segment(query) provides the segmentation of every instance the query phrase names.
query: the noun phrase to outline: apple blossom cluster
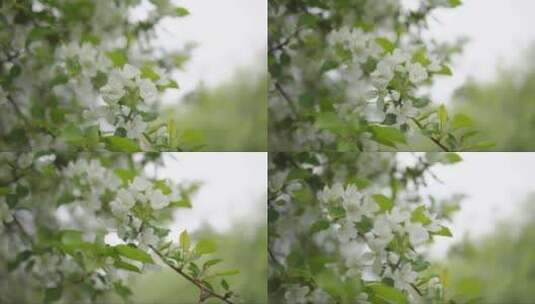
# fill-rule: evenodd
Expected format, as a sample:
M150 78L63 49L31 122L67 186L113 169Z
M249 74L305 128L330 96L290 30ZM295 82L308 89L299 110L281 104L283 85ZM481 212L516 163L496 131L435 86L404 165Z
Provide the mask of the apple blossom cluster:
M75 162L70 162L63 172L64 176L73 181L73 185L69 184L65 187L72 187L72 193L80 203L94 211L104 209L110 210L113 217L108 223L110 231L115 231L123 241L137 241L140 248L146 248L150 245L156 246L162 240L161 235L166 234L166 230L158 227L149 221L153 213L168 207L173 202L181 201L181 193L177 186L166 180L160 180L152 181L142 175L138 175L125 181L120 178L117 173L102 166L98 160L91 160L79 159ZM109 201L102 201L102 195L107 195Z
M374 200L373 195L364 189L359 189L354 185L349 185L345 188L339 182L330 188L326 186L318 195L326 218L331 224L332 233L336 236L340 246L347 249L347 253L344 257L346 270L344 276L362 276L365 281L380 281L386 278L393 280L395 288L406 291L413 297L419 296L413 287L417 282L419 275L413 269L421 257L418 253L418 247L427 243L433 234L437 234L445 229L437 218L437 214L430 214L426 206L400 201L389 206L383 201L386 206L380 207L376 201L386 200L383 196ZM333 205L342 206L345 212L344 216L335 219L329 212ZM410 250L404 248L397 251L395 246L390 246L394 239L401 240L408 240ZM370 227L362 227L366 225Z
M190 207L189 196L196 191L197 183L183 183L179 185L166 180L152 178L144 173L144 166L149 163L158 164L155 155L143 154L134 156L130 154L106 153L91 154L87 153L49 152L23 153L1 152L0 157L0 249L0 256L6 263L1 265L9 272L7 282L26 281L26 289L16 296L20 299L29 299L44 293L47 300L63 298L67 301L74 295L64 287L74 284L87 287L87 303L94 303L97 297L104 297L112 291L125 298L132 292L123 284L131 272L139 273L154 267L156 254L166 263L171 259L179 257L182 264L186 261L184 245L180 247L167 239L170 231L165 225L176 208ZM202 244L190 249L187 262L194 263L202 255L210 254L215 250L212 244ZM225 299L234 299L235 295L224 282ZM111 245L107 238L119 238L121 244ZM205 275L213 275L206 266ZM74 294L81 290L74 288ZM217 278L227 274L220 273Z
M392 125L399 126L406 125L411 118L416 118L424 111L429 110L413 103L420 101L421 96L417 96L417 89L435 73L444 73L445 66L435 55L427 60L419 45L409 45L408 49L395 48L393 42L386 38L371 33L367 33L359 28L342 27L330 33L326 39L333 50L344 50L352 57L339 68L340 77L349 80L350 99L354 102L336 105L336 111L346 119L350 119L359 113L370 123L380 124L384 123L387 116L391 115ZM365 140L360 140L365 151L374 150ZM375 62L375 66L370 72L365 70L369 68ZM370 132L363 132L361 136L371 136Z
M399 1L365 1L355 4L322 1L297 9L284 1L270 7L270 39L269 68L272 79L272 86L269 103L273 144L279 146L281 150L316 150L324 148L346 151L376 151L387 147L396 148L401 144L407 144L406 136L420 133L436 142L442 142L444 130L437 128L440 118L435 114L438 101L432 102L429 89L438 74L448 76L453 73L448 66L452 55L460 47L426 40L421 33L427 25L427 18L433 10L443 7L455 7L461 4L459 0L433 1L424 0L408 5ZM440 143L438 149L450 150Z
M425 200L419 193L419 187L424 186L426 178L433 177L425 172L436 163L451 164L461 160L456 154L432 153L416 156L413 163L400 162L395 154L383 153L336 153L332 154L308 153L293 157L289 154L282 154L270 162L270 245L271 266L269 275L275 299L291 303L374 303L386 293L413 303L429 300L444 299L443 284L438 274L429 271L430 263L426 260L425 249L437 237L450 237L452 232L445 226L450 218L444 210L452 210L459 198L449 198L443 202L435 199ZM348 294L332 289L331 284L345 285L355 290ZM289 158L293 158L290 167L278 167Z
M69 82L65 84L78 100L84 101L87 105L87 109L83 111L83 117L89 125L98 122L100 132L104 134L114 134L119 130L127 137L140 142L146 141L149 137L148 131L150 122L153 118L152 108L158 100L161 90L173 85L166 71L159 67L151 68L145 67L145 71L149 71L149 75L143 75L139 68L127 63L120 67L114 66L103 50L98 49L89 43L79 44L72 42L68 45L62 46L58 52L58 60L67 72L69 65L79 63L80 71L76 76L70 78ZM105 84L95 83L94 78L98 76L104 78L108 75ZM159 129L165 127L161 125L151 132L159 135ZM66 89L61 86L56 86L57 94ZM157 137L150 140L157 141Z
M166 122L159 120L158 107L161 95L165 90L179 87L169 74L174 67L172 59L175 53L157 53L150 47L154 28L164 17L181 17L188 14L186 9L174 6L170 1L151 1L145 18L132 18L133 12L143 4L139 0L113 1L29 1L22 3L15 1L6 1L1 4L3 17L0 21L0 43L2 47L0 54L0 143L12 150L31 149L36 150L56 149L67 150L72 147L87 150L100 150L104 149L116 151L165 150L177 143L170 140Z

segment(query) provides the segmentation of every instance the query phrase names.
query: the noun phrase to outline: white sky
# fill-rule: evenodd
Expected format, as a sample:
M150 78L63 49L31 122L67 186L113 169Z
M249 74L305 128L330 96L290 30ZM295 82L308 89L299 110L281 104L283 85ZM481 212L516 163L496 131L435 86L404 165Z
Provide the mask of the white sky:
M433 246L431 252L433 256L442 257L447 253L447 248L453 243L462 240L466 232L473 237L480 236L493 231L497 222L501 219L506 219L518 215L519 209L530 192L535 190L535 181L533 177L535 170L535 153L460 153L464 160L458 164L445 166L440 165L432 170L440 178L443 183L432 181L426 189L423 194L431 194L436 197L446 198L455 193L464 193L468 197L461 202L461 209L455 217L452 226L453 238L436 237L436 242Z
M157 44L169 49L176 49L191 41L198 45L194 50L191 58L184 71L179 72L174 75L181 88L179 92L179 96L193 90L200 81L211 87L228 79L240 68L255 66L259 70L264 72L267 68L266 62L267 36L267 0L176 0L172 2L188 9L191 15L183 18L165 19L159 27Z
M535 0L463 0L464 4L454 9L439 9L433 15L436 20L431 22L431 28L428 34L440 41L455 41L457 37L464 36L468 37L471 41L466 47L463 53L457 57L453 66L453 77L441 77L434 85L432 94L436 102L448 102L454 90L470 77L480 80L492 80L496 74L496 67L501 63L509 65L518 61L521 54L535 39Z
M223 232L231 228L234 223L265 223L266 219L267 181L267 153L259 152L236 153L232 152L198 152L194 153L164 153L165 166L158 170L158 177L163 178L169 178L176 182L197 180L203 183L197 194L192 197L192 209L178 209L175 214L175 221L171 228L176 233L183 230L194 231L201 228L203 224L208 224L218 231Z

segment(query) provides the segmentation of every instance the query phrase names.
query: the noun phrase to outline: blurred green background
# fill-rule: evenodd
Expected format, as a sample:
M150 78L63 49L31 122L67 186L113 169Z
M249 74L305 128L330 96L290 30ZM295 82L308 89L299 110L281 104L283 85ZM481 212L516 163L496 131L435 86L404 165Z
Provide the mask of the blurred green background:
M477 127L483 132L485 137L494 142L495 146L491 150L500 151L535 151L535 45L524 51L519 51L517 63L510 66L499 66L496 78L485 82L470 80L457 90L453 98L453 106L455 111L467 114L473 119Z
M164 115L175 120L179 134L182 139L184 150L219 151L267 151L267 80L265 72L252 68L245 68L235 73L233 77L213 88L208 88L201 85L194 91L183 98L180 105L172 104L163 109Z
M493 232L482 237L473 238L466 236L463 241L452 246L444 260L437 262L437 269L441 269L442 276L446 279L449 296L460 303L507 303L530 304L535 302L535 194L531 194L527 200L513 217L509 218L498 224Z
M244 303L257 303L261 304L267 302L267 230L266 226L258 227L247 224L236 224L234 228L223 234L216 233L207 227L191 235L193 239L209 239L215 241L218 249L215 254L224 261L216 267L221 270L232 269L240 269L239 275L224 277L240 296ZM132 303L147 304L152 303L157 304L198 303L199 291L191 284L174 272L162 266L161 271L153 271L134 277L130 287L133 292L131 299ZM211 299L205 303L221 303L220 301Z

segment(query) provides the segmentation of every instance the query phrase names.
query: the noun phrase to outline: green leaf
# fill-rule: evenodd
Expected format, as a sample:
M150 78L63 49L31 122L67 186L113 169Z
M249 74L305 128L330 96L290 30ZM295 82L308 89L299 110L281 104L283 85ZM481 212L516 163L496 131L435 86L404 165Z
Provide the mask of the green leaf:
M463 160L461 156L459 154L455 153L446 153L445 158L448 163L452 164L460 162Z
M221 280L221 286L224 288L222 289L229 290L229 286L227 281L224 279Z
M408 303L407 296L401 291L395 288L382 283L374 283L366 286L368 293L381 300L386 301L389 303L403 304Z
M63 230L61 233L61 243L70 247L76 247L80 245L80 244L84 242L82 238L82 233L81 231L71 230Z
M386 211L390 211L393 207L394 206L394 202L389 198L381 194L376 194L372 196L372 197L379 206L380 208L380 212L383 213Z
M111 151L116 152L137 152L141 150L138 144L133 140L125 137L115 136L109 136L104 138L106 144L106 148Z
M107 52L106 55L112 62L116 67L123 67L127 62L128 61L126 53L124 50L117 49L117 50Z
M378 125L373 125L369 127L371 132L373 135L375 140L381 144L395 148L397 143L401 143L405 144L407 143L405 134L396 128Z
M11 192L10 188L8 187L0 187L0 196L5 196Z
M322 112L322 114L321 112L317 118L316 123L316 124L318 128L327 130L337 134L339 133L346 128L345 124L338 116L335 112Z
M239 274L241 272L237 269L231 269L233 270L229 270L218 272L213 273L213 274L206 277L207 279L210 278L218 277L223 276L230 276Z
M217 248L216 244L213 241L209 240L202 240L197 243L195 248L195 252L200 255L209 254L215 252Z
M438 232L434 232L431 234L447 237L452 237L453 235L448 227L442 226L441 225L441 230L439 230Z
M16 189L16 194L19 198L23 198L27 196L28 195L30 191L29 188L21 184L17 184Z
M128 263L120 260L116 260L113 265L117 268L126 270L134 272L141 273L140 269L134 265Z
M330 226L330 225L329 221L325 220L320 220L316 222L311 226L310 233L314 233L328 229Z
M167 127L168 131L169 139L169 144L172 148L176 148L178 145L178 138L176 124L174 120L173 119L169 119Z
M452 130L455 130L463 128L469 128L473 127L473 123L472 119L468 116L464 114L460 113L459 113L455 115L454 116L451 121L451 126Z
M298 24L301 26L307 27L311 27L315 26L318 21L319 21L317 17L315 15L309 14L303 14L299 17Z
M22 68L17 64L16 64L12 66L9 72L9 77L12 79L18 77L22 72Z
M453 74L451 70L448 66L444 65L442 65L441 70L440 70L437 72L434 73L436 74L450 76L454 75Z
M10 272L14 270L22 263L30 258L33 254L33 252L28 250L26 250L17 254L17 255L14 261L8 262L7 267L8 272Z
M72 123L71 123L67 125L62 129L60 137L68 143L74 145L79 146L83 144L84 139L84 135L82 131L79 127Z
M179 17L184 17L189 15L191 13L185 8L181 7L177 7L176 9L175 7L175 15Z
M134 170L127 169L123 168L116 168L115 170L114 168L114 172L122 181L123 185L127 185L128 183L132 182L137 175L136 171Z
M172 190L168 185L165 180L157 180L155 181L154 181L153 185L155 189L159 189L165 195L169 195L172 191Z
M431 223L431 221L425 214L426 209L425 206L422 205L413 210L411 214L411 221L414 222L418 222L424 225L427 225Z
M187 230L184 230L180 235L179 239L180 249L181 247L184 251L188 251L190 247L191 244L189 236Z
M9 193L11 194L7 194L6 198L6 202L9 207L10 208L14 208L17 204L19 200L17 195L13 193Z
M206 261L203 265L203 269L205 270L212 266L213 266L223 261L221 260L223 259L213 259Z
M147 253L133 246L127 245L118 245L114 247L118 254L128 258L146 263L154 263L152 257Z
M431 62L428 57L427 54L427 52L425 48L422 48L418 50L413 54L412 61L415 63L419 63L425 67L426 67L431 64Z
M440 105L437 111L440 123L441 129L444 129L447 123L448 119L448 113L446 108L444 104Z
M386 52L391 53L395 50L395 44L388 39L384 37L379 37L375 39L378 45L379 44Z
M462 5L462 1L460 0L450 0L448 1L451 7L456 7Z
M53 302L58 300L61 298L62 292L62 288L61 286L57 286L59 287L49 288L45 289L45 293L44 302L47 303Z
M338 62L332 60L328 60L324 62L320 70L321 73L337 68L339 66Z
M140 73L142 78L147 78L153 81L157 81L160 77L159 76L156 72L154 72L150 65L146 64L140 68Z

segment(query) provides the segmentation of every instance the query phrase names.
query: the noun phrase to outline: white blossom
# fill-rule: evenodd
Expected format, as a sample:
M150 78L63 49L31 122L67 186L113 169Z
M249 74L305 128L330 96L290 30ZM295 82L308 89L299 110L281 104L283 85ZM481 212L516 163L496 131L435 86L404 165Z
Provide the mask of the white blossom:
M405 229L409 236L410 243L414 246L417 246L422 244L428 240L429 238L429 234L427 230L425 229L421 223L406 223L405 225Z
M291 285L287 288L284 296L287 303L296 304L307 304L308 300L307 301L307 296L311 289L307 286L301 286L297 285L293 284L295 285Z
M151 192L149 196L150 203L153 209L157 210L160 209L165 208L169 203L169 198L165 195L163 194L161 190L157 189Z
M143 119L141 115L135 115L131 120L126 123L127 137L134 139L138 138L146 131L148 127L147 123L143 121Z
M151 188L152 184L146 179L144 177L138 176L136 177L135 177L131 185L133 189L137 190L138 191L145 191Z
M158 91L156 87L150 80L146 79L142 79L138 81L138 85L140 90L140 96L142 97L144 101L148 103L156 101L158 96Z
M428 74L426 69L419 63L409 63L407 64L407 68L409 75L409 79L412 83L416 84L420 83L428 78Z

